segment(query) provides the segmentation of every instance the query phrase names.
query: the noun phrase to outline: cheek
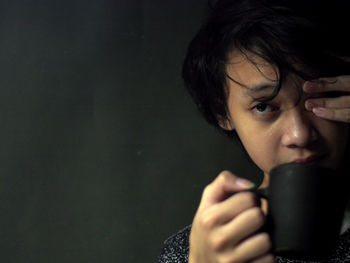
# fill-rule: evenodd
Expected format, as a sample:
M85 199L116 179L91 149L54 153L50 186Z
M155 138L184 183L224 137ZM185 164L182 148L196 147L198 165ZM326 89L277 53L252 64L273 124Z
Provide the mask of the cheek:
M340 123L329 123L329 127L321 129L321 133L323 130L323 137L328 141L330 146L332 147L334 152L338 155L342 156L348 144L349 136L349 126L348 124Z
M256 127L250 127L244 126L242 127L237 127L236 131L245 149L250 157L259 168L265 172L270 171L276 164L278 152L278 136L276 136L272 133L267 131L263 132L256 132L263 130Z
M315 125L321 138L320 137L320 142L326 146L324 148L328 149L330 155L329 162L329 166L333 168L338 168L344 156L347 147L349 143L349 124L338 122L333 122L317 118Z

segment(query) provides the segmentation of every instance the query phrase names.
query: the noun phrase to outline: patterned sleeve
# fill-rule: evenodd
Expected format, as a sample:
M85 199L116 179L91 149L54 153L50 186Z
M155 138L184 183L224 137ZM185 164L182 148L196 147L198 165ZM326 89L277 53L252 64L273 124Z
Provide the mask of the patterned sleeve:
M188 263L189 247L189 237L191 229L191 224L168 238L164 243L161 252L158 259L158 263ZM306 261L276 257L276 262L279 263L341 263L350 262L350 229L340 236L338 247L333 255L329 259L320 261Z
M188 261L189 247L189 236L191 228L191 226L187 226L187 227L181 230L168 238L164 243L162 248L161 253L158 259L158 263L187 263Z

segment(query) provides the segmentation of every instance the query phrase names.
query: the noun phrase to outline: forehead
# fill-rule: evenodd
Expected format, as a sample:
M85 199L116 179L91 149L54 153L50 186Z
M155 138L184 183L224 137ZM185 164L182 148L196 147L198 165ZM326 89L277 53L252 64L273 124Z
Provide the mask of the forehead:
M233 96L240 95L239 97L249 99L253 98L262 100L271 99L276 95L281 98L298 99L301 94L300 92L300 88L305 80L294 74L289 74L280 82L279 70L276 66L271 64L264 60L262 58L252 54L246 54L239 52L232 52L228 58L228 61L226 65L226 71L227 77L226 84L228 88L228 94ZM283 87L280 92L278 87L280 83ZM278 94L275 93L277 90Z
M241 52L236 51L229 54L228 59L226 66L226 72L229 77L237 82L242 86L247 88L259 85L262 82L273 82L277 84L279 80L279 76L278 69L261 58L255 55L251 54L245 54Z

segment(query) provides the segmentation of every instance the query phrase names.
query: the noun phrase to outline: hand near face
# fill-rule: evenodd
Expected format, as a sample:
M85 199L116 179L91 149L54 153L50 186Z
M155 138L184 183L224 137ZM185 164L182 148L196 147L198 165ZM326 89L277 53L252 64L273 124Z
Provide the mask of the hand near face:
M265 216L258 203L256 196L252 193L248 192L237 193L229 198L226 197L231 193L243 191L249 189L252 185L249 181L243 180L233 175L229 172L225 171L220 174L213 182L206 187L203 193L201 202L193 221L190 237L190 244L189 263L252 262L257 263L259 262L264 263L274 262L274 258L269 252L271 248L271 242L267 233L258 233L258 231L263 225L265 221Z
M337 92L341 93L341 96L335 97L327 97L307 99L305 103L305 106L307 110L313 111L316 116L326 119L341 122L350 123L350 74L345 76L340 76L332 78L322 78L312 81L308 81L304 83L303 89L305 93L312 94L317 94L325 92Z

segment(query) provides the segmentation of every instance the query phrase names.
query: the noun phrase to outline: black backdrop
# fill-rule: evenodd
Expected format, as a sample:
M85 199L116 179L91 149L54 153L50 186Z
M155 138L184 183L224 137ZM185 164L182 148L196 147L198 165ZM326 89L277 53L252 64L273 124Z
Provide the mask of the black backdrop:
M190 223L197 207L202 188L224 169L230 169L246 177L258 180L257 171L245 158L236 145L205 123L200 117L190 99L185 93L180 74L181 65L188 42L199 26L207 9L206 0L13 0L0 0L0 7L0 90L0 155L0 262L155 262L163 240L176 230Z

